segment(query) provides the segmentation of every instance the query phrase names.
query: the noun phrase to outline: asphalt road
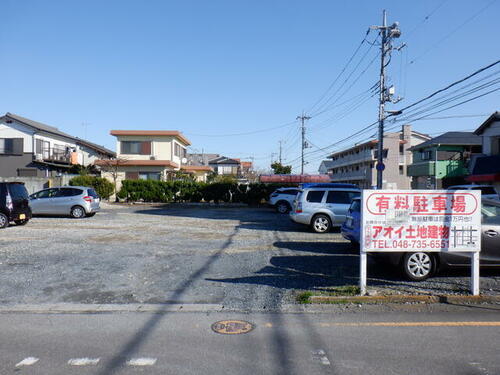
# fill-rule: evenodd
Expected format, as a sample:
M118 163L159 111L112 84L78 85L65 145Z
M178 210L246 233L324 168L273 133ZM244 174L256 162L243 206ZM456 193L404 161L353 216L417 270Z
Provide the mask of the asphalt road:
M150 303L215 304L243 311L255 311L280 310L283 305L293 303L297 290L322 290L341 285L356 285L358 281L358 253L337 233L319 234L311 233L306 227L290 222L288 217L263 208L214 208L171 206L162 207L136 206L109 206L92 218L78 220L62 217L38 217L21 227L12 226L0 232L0 305L61 303L108 304ZM469 272L465 270L442 274L426 282L414 283L404 281L394 269L370 265L368 287L384 292L399 293L427 292L436 293L469 293ZM500 294L500 270L482 274L481 283L482 292L488 294Z
M0 374L91 374L100 375L123 374L308 374L368 375L411 374L495 375L500 373L500 360L498 356L498 338L500 334L499 310L483 308L477 310L458 313L406 314L310 314L256 313L247 314L221 313L178 313L68 314L2 314L0 320L0 350ZM212 323L228 319L239 319L251 322L255 328L247 334L224 335L211 331Z

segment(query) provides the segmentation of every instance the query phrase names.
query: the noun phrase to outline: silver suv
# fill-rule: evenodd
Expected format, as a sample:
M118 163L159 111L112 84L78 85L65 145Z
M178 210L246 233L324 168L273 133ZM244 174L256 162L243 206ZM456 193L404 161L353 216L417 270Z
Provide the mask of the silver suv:
M94 216L100 209L100 198L93 188L78 186L61 186L42 190L31 195L29 204L34 215L69 215L75 218L81 218L87 216Z
M361 191L356 185L350 184L319 184L306 188L299 192L295 200L293 209L290 213L290 217L292 221L310 226L312 230L318 233L324 233L330 231L332 227L340 227L345 220L350 205L353 198L360 196Z

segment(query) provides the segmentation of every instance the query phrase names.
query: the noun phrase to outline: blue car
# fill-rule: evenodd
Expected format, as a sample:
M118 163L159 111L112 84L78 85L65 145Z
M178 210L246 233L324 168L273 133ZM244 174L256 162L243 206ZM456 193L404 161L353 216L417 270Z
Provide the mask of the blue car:
M347 213L346 219L341 227L341 233L343 237L351 242L355 247L359 246L360 238L360 224L361 214L360 210L361 206L361 201L359 197L353 199Z

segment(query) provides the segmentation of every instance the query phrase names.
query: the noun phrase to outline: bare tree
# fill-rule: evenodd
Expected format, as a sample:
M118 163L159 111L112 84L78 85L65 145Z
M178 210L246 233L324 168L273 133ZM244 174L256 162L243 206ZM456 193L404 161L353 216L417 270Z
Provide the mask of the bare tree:
M121 157L111 159L101 159L96 161L95 164L100 167L101 172L105 172L110 174L113 180L114 192L115 198L115 202L119 201L118 200L117 193L117 182L118 176L120 172L120 167L127 163L128 159Z

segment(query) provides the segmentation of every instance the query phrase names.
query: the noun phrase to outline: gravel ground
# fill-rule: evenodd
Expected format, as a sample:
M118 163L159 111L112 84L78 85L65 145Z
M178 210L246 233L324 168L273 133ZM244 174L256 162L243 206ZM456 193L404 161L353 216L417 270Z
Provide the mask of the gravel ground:
M24 227L12 226L0 232L0 304L78 303L196 303L221 304L230 308L246 311L279 309L282 304L293 303L297 290L326 290L335 286L358 284L358 254L337 232L321 235L308 232L307 228L290 222L286 215L279 215L268 209L237 207L228 208L167 206L107 206L94 217L77 220L59 217L37 217ZM469 293L469 270L447 271L427 281L418 283L403 281L395 269L369 264L369 288L382 293ZM500 294L500 271L482 271L481 290L483 294Z

